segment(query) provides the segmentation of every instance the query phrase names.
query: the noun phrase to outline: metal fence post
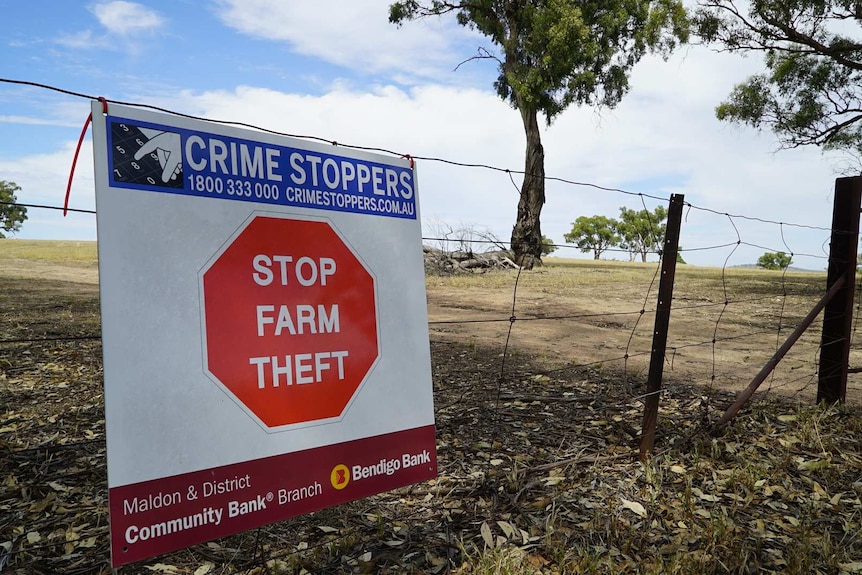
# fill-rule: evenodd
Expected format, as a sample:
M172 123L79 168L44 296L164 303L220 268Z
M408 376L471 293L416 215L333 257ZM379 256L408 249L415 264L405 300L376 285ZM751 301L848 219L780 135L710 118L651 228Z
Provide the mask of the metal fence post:
M846 279L845 284L825 307L821 343L817 402L835 403L845 401L852 323L860 216L860 206L862 202L862 177L836 178L827 283L827 290L843 275Z
M653 452L658 412L659 399L665 356L677 258L684 200L684 195L674 193L670 198L668 217L662 254L661 272L648 378L640 446L640 459L643 460Z

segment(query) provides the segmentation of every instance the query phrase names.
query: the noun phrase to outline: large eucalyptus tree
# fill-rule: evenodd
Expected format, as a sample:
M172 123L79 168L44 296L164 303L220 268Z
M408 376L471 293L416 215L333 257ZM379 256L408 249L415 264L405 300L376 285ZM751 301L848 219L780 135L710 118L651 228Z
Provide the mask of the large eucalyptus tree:
M544 154L538 117L542 114L548 125L571 104L614 107L629 90L629 72L648 50L667 55L681 41L687 41L688 23L685 10L680 0L459 0L402 0L390 5L390 22L400 25L409 20L453 13L459 24L479 31L492 42L492 48L481 47L476 58L496 61L499 73L495 85L498 95L520 112L526 136L525 173L521 188L516 221L511 237L511 244L517 261L528 269L541 262L542 250L540 216L545 200Z

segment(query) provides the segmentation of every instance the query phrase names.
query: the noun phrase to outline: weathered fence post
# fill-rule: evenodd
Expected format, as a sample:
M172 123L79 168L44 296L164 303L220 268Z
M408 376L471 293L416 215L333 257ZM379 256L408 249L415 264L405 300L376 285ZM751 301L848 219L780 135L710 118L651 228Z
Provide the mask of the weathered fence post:
M684 195L674 193L670 199L667 224L662 254L661 272L648 378L640 446L640 459L643 460L652 453L654 444L660 392L666 348L671 307L684 201Z
M845 277L844 285L826 306L824 312L820 357L817 402L835 403L845 401L851 336L860 216L860 206L862 202L862 177L836 178L827 283L827 290L841 277Z
M747 401L752 397L755 392L795 343L810 326L819 314L844 286L846 280L845 276L841 276L833 283L827 291L797 326L787 339L750 383L746 389L742 391L734 402L717 422L712 431L716 433L731 420Z

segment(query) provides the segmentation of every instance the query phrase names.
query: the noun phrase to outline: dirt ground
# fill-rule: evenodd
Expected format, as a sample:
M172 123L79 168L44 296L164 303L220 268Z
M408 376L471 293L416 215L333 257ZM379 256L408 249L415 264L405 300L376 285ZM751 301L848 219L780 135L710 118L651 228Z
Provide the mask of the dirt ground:
M514 300L516 273L428 279L428 291L439 465L438 479L311 514L123 568L120 573L624 573L852 573L862 571L862 459L859 447L862 419L853 406L827 409L809 408L818 338L804 339L752 405L720 435L710 435L712 423L775 349L779 322L791 326L824 290L818 277L680 272L669 345L678 349L668 357L654 460L644 466L636 459L656 287L647 295L655 270L640 266L558 266L521 275ZM0 573L110 573L97 274L93 265L34 264L4 260L0 275L0 559ZM847 396L860 396L855 381Z
M536 355L551 369L574 365L590 365L613 369L625 379L642 380L648 370L657 294L656 265L581 262L576 265L554 265L519 277L515 271L494 271L489 274L460 277L429 277L427 284L430 333L439 340L502 348L508 337L511 350ZM749 383L825 290L825 275L753 271L688 269L682 265L677 273L668 343L665 378L737 393ZM816 320L761 389L812 402L816 394L816 365L819 358L821 319ZM78 284L83 291L99 283L96 263L59 264L21 259L4 260L2 274L9 278L50 280ZM847 399L852 405L862 403L862 374L849 376ZM862 345L852 347L850 367L862 367ZM510 318L516 318L510 333Z
M508 334L510 316L516 317L509 342L514 349L540 356L549 366L584 365L613 369L621 375L621 385L629 377L641 382L648 370L657 295L656 266L580 262L577 266L554 266L522 276L515 291L516 272L494 272L495 278L429 278L428 287L430 332L441 339L502 347ZM825 291L825 274L782 274L778 272L691 269L682 265L677 272L664 373L668 386L678 381L735 393L746 387ZM762 390L813 402L816 393L816 370L819 354L821 319L817 319L762 386ZM862 376L849 376L847 399L857 405L862 398ZM850 366L862 366L862 352L853 345ZM444 323L472 320L500 320L484 323Z

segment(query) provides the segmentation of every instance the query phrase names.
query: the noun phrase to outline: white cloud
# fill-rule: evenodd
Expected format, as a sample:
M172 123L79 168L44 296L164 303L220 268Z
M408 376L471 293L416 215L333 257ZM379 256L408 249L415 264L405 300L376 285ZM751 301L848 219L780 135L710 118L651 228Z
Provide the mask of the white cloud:
M643 61L632 76L633 90L617 109L603 113L600 123L590 110L568 110L545 136L547 173L663 197L673 193L685 193L687 203L728 213L829 228L831 217L831 196L834 185L836 158L812 148L776 152L777 142L773 135L717 121L713 110L735 84L760 67L759 58L744 59L695 48L679 54L666 63L654 58ZM780 250L822 254L820 247L827 232L734 219L733 223L725 216L692 209L683 226L682 244L689 248L737 242L748 242ZM603 214L617 216L619 206L642 209L641 199L550 184L543 225L558 241L577 215ZM731 248L687 255L688 262L721 264ZM752 262L765 250L742 246L733 254L731 264ZM821 260L797 261L805 267L822 269ZM659 202L646 199L647 206L651 208Z
M114 0L96 4L92 7L92 11L102 26L106 28L110 33L122 36L156 29L164 23L163 17L155 11L137 3L123 0Z
M694 48L667 61L647 58L633 73L633 90L616 110L570 109L543 132L548 176L623 188L665 198L672 192L685 194L688 203L716 210L720 214L691 210L683 226L683 246L690 248L728 243L743 242L804 253L819 253L826 233L727 218L723 212L828 227L831 219L831 196L835 176L830 159L811 149L778 152L772 135L717 122L712 111L732 86L759 67L758 59L741 59ZM519 115L488 89L423 84L407 89L384 85L362 89L334 81L331 89L318 96L249 86L199 93L188 91L149 103L213 118L246 122L279 131L320 137L349 145L376 146L401 153L523 170L524 137ZM419 160L418 171L422 219L478 225L507 240L514 221L521 175ZM642 209L641 198L549 181L542 225L544 234L559 242L577 216L601 214L617 217L620 206ZM67 147L52 154L0 161L0 170L42 201L56 205L61 199L72 151ZM72 205L92 206L92 177L90 163L82 154ZM686 254L689 263L720 265L732 248ZM732 256L731 264L754 262L764 249L742 246ZM804 267L822 269L822 260L795 260ZM649 208L665 201L643 200ZM25 224L24 233L37 233Z
M720 62L722 55L695 51L666 63L648 60L633 79L634 89L618 108L597 113L590 109L570 109L543 133L547 175L631 190L665 198L672 193L684 193L688 202L723 212L828 227L831 215L832 164L815 149L776 152L773 136L718 123L712 108L745 73L746 61ZM320 96L291 94L244 86L231 91L183 94L180 109L214 118L239 120L279 131L321 137L347 144L377 146L398 152L519 170L523 167L524 138L519 116L489 90L467 89L431 84L404 90L386 85L367 92L342 85ZM521 176L480 169L459 167L421 160L418 165L423 218L478 224L507 239L514 219ZM543 231L558 242L579 215L618 215L619 206L642 209L641 198L550 181L543 218ZM821 232L807 233L795 228L733 220L745 242L783 249L785 240L793 251L820 253ZM726 217L693 210L684 229L684 246L693 247L735 242L738 235ZM728 250L691 255L689 262L720 264ZM742 246L731 263L749 263L760 254ZM645 199L649 208L663 202Z
M74 154L77 142L69 141L64 143L53 151L16 158L0 158L0 172L2 179L11 181L21 186L21 190L17 195L19 203L40 204L55 206L62 206ZM70 207L91 210L95 208L95 198L93 172L93 147L89 141L85 141L81 148L69 202ZM34 237L57 237L48 230L41 230L49 235ZM21 231L27 232L29 225L25 223Z
M473 33L457 25L452 17L432 18L406 24L400 29L388 22L389 0L319 0L315 2L287 2L280 0L219 0L219 15L225 24L243 33L260 38L287 42L299 53L320 58L326 61L349 68L360 68L363 72L398 71L405 74L404 80L416 75L424 76L450 72L456 64L471 54L453 48L456 42L472 39L475 46L488 44Z
M110 49L124 48L132 52L138 52L136 41L143 35L157 31L164 24L165 20L160 14L140 4L123 0L96 3L89 8L104 29L104 33L96 33L90 29L80 30L74 33L60 35L54 42L68 48L83 49L105 48Z
M74 127L75 123L62 120L46 118L25 116L21 115L0 115L0 123L31 125L56 126L65 127Z
M89 49L97 47L101 47L107 45L107 41L105 37L95 36L92 31L88 29L71 34L60 35L55 41L62 46L75 49Z

